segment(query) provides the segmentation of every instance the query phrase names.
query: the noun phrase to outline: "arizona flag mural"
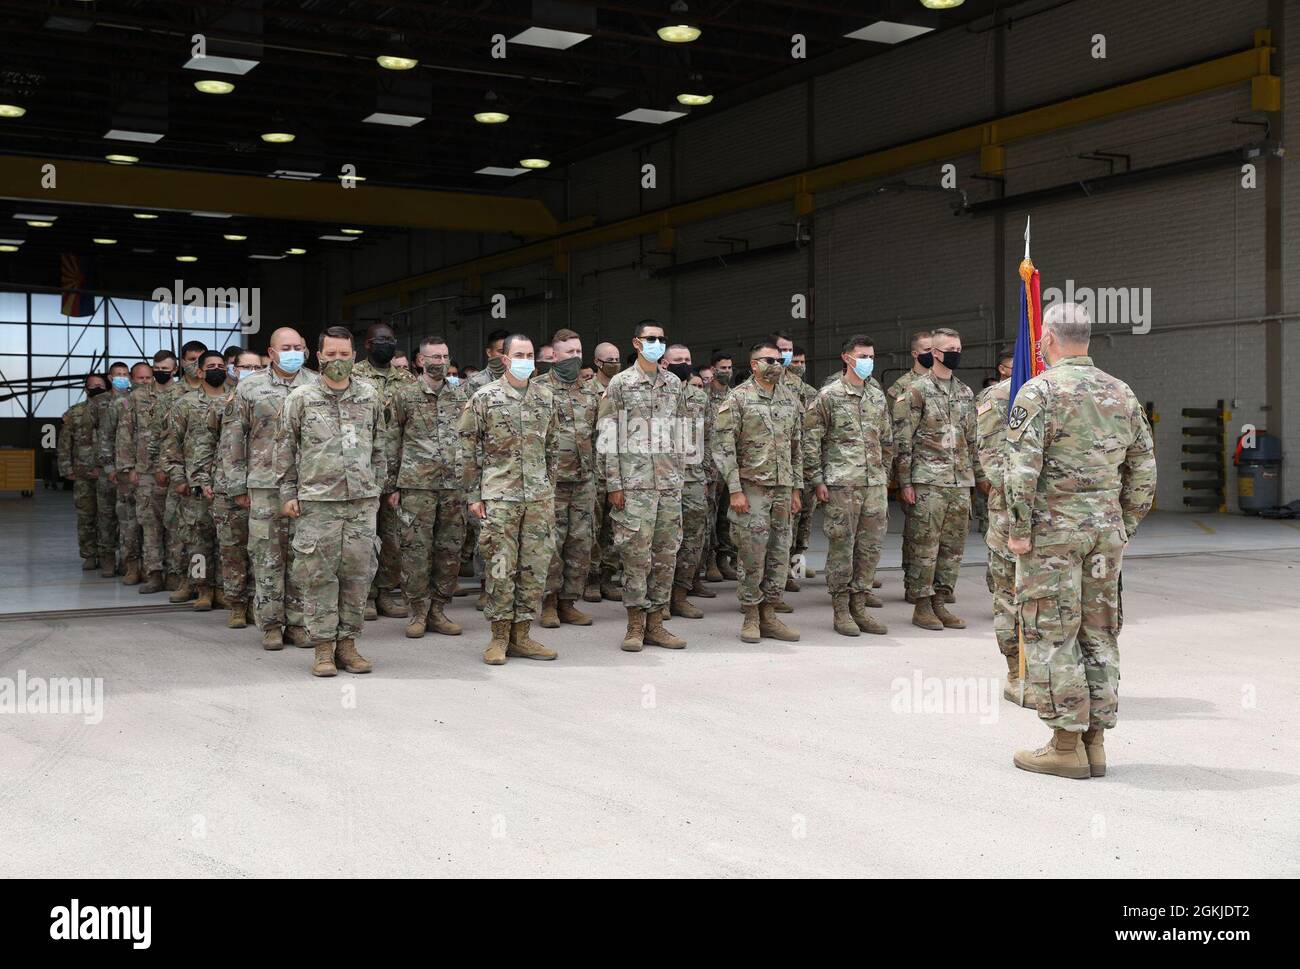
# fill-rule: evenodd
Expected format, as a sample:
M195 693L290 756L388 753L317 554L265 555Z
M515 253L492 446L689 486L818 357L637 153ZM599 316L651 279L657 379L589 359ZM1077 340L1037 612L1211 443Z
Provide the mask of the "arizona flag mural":
M94 295L86 291L89 281L80 256L74 253L63 253L60 258L60 287L62 291L62 313L68 317L84 317L94 315Z
M1025 235L1025 255L1019 267L1019 274L1021 278L1020 299L1020 320L1013 361L1009 399L1013 402L1021 386L1045 369L1039 350L1039 341L1042 331L1041 290L1040 276L1030 257L1030 224L1027 216Z

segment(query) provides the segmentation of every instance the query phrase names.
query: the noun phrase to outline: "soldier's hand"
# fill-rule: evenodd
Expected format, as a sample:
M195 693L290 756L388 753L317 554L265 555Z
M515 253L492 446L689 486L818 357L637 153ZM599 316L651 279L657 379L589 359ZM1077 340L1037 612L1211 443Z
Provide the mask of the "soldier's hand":
M481 519L485 518L486 511L484 502L480 501L469 503L469 512L477 519Z
M729 499L729 507L739 514L747 514L749 511L749 503L743 491L739 491L730 494Z
M1030 552L1032 548L1032 540L1029 538L1009 538L1007 543L1009 551L1016 555L1024 555Z
M910 485L905 485L901 487L899 494L901 501L909 505L915 505L916 499L914 488Z
M624 509L625 501L625 492L622 490L609 492L607 496L611 507L620 510Z
M204 498L208 500L212 500L214 495L213 494L213 489L209 486L202 486L201 490Z
M131 485L139 485L139 472L135 470L132 470L129 475L129 480Z
M824 504L829 502L829 488L823 484L815 486L815 494L818 501Z
M801 490L796 489L792 491L791 502L791 514L796 515L800 513L802 508Z
M168 475L163 472L155 472L154 477L156 484L160 486L166 486L169 480Z
M174 489L177 494L184 496L189 496L189 485L183 481L176 485Z
M251 504L250 496L246 493L241 495L235 496L234 500L237 506L246 510L250 508Z
M117 484L118 482L118 477L116 471L108 473L108 479L110 483Z
M387 495L384 500L388 507L392 509L398 508L400 503L400 491L394 491Z
M292 518L298 518L300 515L300 509L298 499L294 499L285 502L282 507L282 511L285 516Z
M991 491L991 483L986 480L986 481L977 482L976 486L978 490L982 495L987 496Z

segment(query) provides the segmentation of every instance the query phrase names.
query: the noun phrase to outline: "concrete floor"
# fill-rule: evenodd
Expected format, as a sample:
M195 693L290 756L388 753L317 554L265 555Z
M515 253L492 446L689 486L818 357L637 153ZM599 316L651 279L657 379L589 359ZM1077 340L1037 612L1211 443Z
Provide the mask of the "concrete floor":
M112 602L135 607L143 597L77 570L68 494L41 491L34 499L0 498L0 613L109 607L102 615L0 620L0 679L67 676L103 678L103 721L69 713L0 715L0 873L25 876L526 875L1247 876L1300 874L1300 675L1294 658L1300 624L1300 529L1294 523L1156 514L1137 536L1125 572L1124 680L1119 727L1109 738L1110 776L1080 783L1015 771L1010 753L1046 737L1033 714L999 700L974 707L952 698L936 712L905 711L917 675L924 691L968 679L986 691L999 683L1004 669L992 640L981 566L964 568L955 609L971 622L966 632L928 633L909 625L896 570L883 573L889 636L846 639L831 633L822 577L790 596L802 642L741 644L732 582L701 603L706 619L671 621L691 645L685 651L620 652L622 609L612 602L590 607L597 625L537 633L562 653L557 662L482 666L485 626L468 599L457 599L451 614L468 627L466 636L406 641L399 619L368 624L360 648L378 667L370 676L314 680L306 650L263 653L255 632L226 630L222 614L112 612ZM895 536L885 565L898 563Z

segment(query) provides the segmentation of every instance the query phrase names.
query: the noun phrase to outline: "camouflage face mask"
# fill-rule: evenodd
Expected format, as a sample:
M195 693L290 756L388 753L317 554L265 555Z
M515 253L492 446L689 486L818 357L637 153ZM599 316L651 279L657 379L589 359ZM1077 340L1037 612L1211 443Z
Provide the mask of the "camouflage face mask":
M786 369L794 376L801 378L806 374L806 364L791 364Z
M340 382L349 378L353 368L354 361L350 359L334 359L325 364L321 371L322 375L335 382Z

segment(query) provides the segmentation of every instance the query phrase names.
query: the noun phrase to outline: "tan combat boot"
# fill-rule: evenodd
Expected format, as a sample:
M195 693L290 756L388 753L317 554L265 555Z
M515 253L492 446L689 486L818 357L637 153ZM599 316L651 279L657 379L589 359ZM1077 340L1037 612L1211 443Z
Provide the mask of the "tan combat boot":
M559 599L557 614L561 623L583 626L592 625L592 619L575 607L575 599Z
M335 663L338 668L350 673L359 674L370 673L374 666L358 653L354 639L350 638L339 639L335 653Z
M206 583L199 583L196 588L196 596L193 607L194 611L211 611L213 607L213 590L210 584Z
M789 592L797 592L801 591L801 588L792 576L788 574L785 586L784 591Z
M740 635L741 641L747 643L758 643L761 639L759 613L759 605L742 605L743 620Z
M944 603L943 594L936 594L931 599L933 613L945 628L960 629L966 628L966 622L948 611Z
M1104 776L1106 772L1106 759L1104 747L1104 728L1093 727L1083 733L1082 738L1086 757L1092 777Z
M738 576L729 556L723 555L718 558L717 564L719 572L723 579L730 581L738 581Z
M861 593L863 606L869 608L883 608L883 603L880 598L870 591Z
M267 626L263 631L262 642L263 649L267 651L278 651L284 648L284 640L280 626L276 625ZM332 664L332 643L330 643L331 651L330 655Z
M917 604L918 600L916 596L908 590L905 594L905 601L910 604Z
M759 607L759 622L760 636L791 642L798 641L801 637L798 631L786 626L776 615L776 603L763 602Z
M368 597L363 614L364 621L374 621L378 619L378 612L376 604L376 599L373 597Z
M131 559L126 564L126 569L122 581L124 585L131 586L135 586L141 584L142 576L140 563L138 559Z
M556 651L532 639L529 635L531 620L515 621L512 626L510 640L507 650L507 655L537 660L554 660L557 655Z
M169 596L169 602L174 603L183 603L189 601L193 596L193 592L188 575L178 580L178 584Z
M1058 728L1053 730L1053 737L1045 746L1037 750L1021 750L1014 753L1013 762L1016 767L1023 770L1074 779L1087 779L1092 775L1080 733Z
M817 573L811 566L807 565L805 560L804 577L808 579L815 578Z
M427 610L421 608L422 602L412 602L409 607L410 615L405 631L405 636L412 639L421 638L425 635L427 624Z
M708 557L704 577L704 581L714 583L718 583L724 580L719 568L716 552L711 552Z
M559 628L560 622L556 609L557 596L554 594L547 594L544 598L541 611L539 618L539 624L544 628Z
M228 628L237 629L246 628L247 624L246 611L246 606L244 602L240 601L235 601L230 604L229 611L229 616L227 624Z
M296 647L300 647L305 648L311 645L308 633L304 627L290 625L285 628L283 638L285 642Z
M937 593L942 603L947 604L955 603L955 594L950 590L943 589L945 590L939 590Z
M932 597L919 597L914 599L915 605L912 620L912 624L924 629L940 631L945 627L934 613Z
M511 620L494 620L490 622L491 636L490 642L483 655L485 663L489 665L505 665L511 634Z
M836 594L832 596L833 614L833 629L839 634L850 637L859 637L860 633L858 626L849 608L849 594Z
M688 591L688 595L693 597L712 598L717 598L717 593L704 585L701 578L698 574L694 579L692 587Z
M849 598L849 606L851 618L862 632L882 635L887 633L887 627L873 618L866 612L867 598L871 593L852 593Z
M872 586L873 589L877 589L882 587L882 582L878 579L873 579Z
M670 604L670 611L672 615L695 619L702 619L705 614L687 599L687 589L675 585L672 590Z
M101 557L100 576L106 578L113 578L117 575L117 571L115 559L111 557Z
M686 645L686 641L670 632L662 625L665 614L664 608L660 608L647 611L644 635L644 643L670 649L683 649Z
M219 586L212 586L210 598L213 608L229 608L225 598L223 589Z
M165 589L170 592L179 589L182 583L182 576L178 573L168 573L165 582Z
M391 618L407 618L409 614L406 602L402 596L390 589L380 591L376 600L376 610L378 614Z
M627 627L621 647L623 651L641 651L644 643L646 624L646 611L635 607L627 607Z
M602 568L599 586L603 598L612 601L622 601L622 589L613 582L613 571L607 568Z
M771 604L774 612L781 614L790 614L794 611L793 607L781 600L779 600Z
M82 571L94 571L98 566L98 558L91 556L93 557L83 557L82 562Z
M150 573L146 582L137 589L138 594L152 594L165 591L165 585L162 571L155 571Z
M586 581L582 597L584 601L591 603L597 603L602 601L598 574L589 574Z
M336 676L338 671L334 661L335 643L328 641L321 641L313 644L315 652L313 665L311 671L313 676L324 677Z
M461 635L463 631L461 626L445 615L445 603L434 600L427 611L426 625L429 630L440 635L456 636Z

